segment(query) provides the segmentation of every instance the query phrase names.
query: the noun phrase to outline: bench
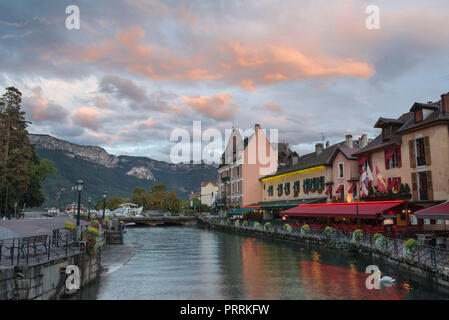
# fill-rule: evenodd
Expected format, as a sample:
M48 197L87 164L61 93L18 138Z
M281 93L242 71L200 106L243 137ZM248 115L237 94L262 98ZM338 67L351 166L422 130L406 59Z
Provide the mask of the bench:
M38 251L42 251L40 252L43 253L47 254L48 252L48 246L47 242L48 238L48 235L37 235L39 236L34 236L22 238L20 243L19 244L19 249L23 257L26 257L25 250L26 248L28 254L30 246L33 250L35 255L37 255ZM43 251L39 250L39 246L43 248Z

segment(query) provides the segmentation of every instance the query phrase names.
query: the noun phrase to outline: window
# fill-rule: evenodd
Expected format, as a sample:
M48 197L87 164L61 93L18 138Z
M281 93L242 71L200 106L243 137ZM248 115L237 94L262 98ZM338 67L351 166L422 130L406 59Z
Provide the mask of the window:
M273 186L269 186L268 189L268 194L271 198L273 195Z
M426 165L426 156L425 149L424 138L419 138L417 139L416 140L416 158L417 166L421 166Z
M427 179L427 172L419 172L418 174L419 194L419 200L423 201L424 200L429 200L428 186Z
M300 189L300 181L298 180L294 182L294 197L297 197L299 195Z
M290 183L288 182L289 183L285 183L284 189L285 195L289 195L290 193Z
M278 195L280 198L283 194L283 184L279 184L277 189L278 193Z
M397 168L398 166L397 150L396 150L394 151L393 151L392 155L389 161L390 161L390 168Z
M339 178L344 178L344 162L343 164L342 162L338 164L338 168Z

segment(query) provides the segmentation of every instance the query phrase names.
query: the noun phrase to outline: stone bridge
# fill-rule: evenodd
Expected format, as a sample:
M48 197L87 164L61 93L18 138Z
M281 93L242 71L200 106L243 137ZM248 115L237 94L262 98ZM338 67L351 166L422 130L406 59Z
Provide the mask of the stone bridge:
M153 216L151 217L119 217L119 221L123 221L126 223L136 223L136 225L158 226L165 225L169 226L170 225L194 226L198 223L196 217L190 216Z

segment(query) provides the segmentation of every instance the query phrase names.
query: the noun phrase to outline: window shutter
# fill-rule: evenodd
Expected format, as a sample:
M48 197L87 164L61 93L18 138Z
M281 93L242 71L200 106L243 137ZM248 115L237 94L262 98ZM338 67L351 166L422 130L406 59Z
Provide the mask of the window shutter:
M385 167L386 169L390 169L390 162L388 156L389 151L387 150L384 151L385 159Z
M427 181L428 199L429 200L433 200L433 192L432 177L432 173L431 171L427 171L426 173Z
M430 165L431 163L431 156L430 143L429 136L428 136L424 137L424 139L425 155L426 161L426 165Z
M412 184L412 192L414 202L419 200L418 195L417 178L417 173L413 172L412 174L411 172Z
M416 167L415 150L415 140L410 140L409 142L409 146L410 162L411 168L415 168Z
M397 148L396 152L397 160L397 164L398 168L401 168L402 166L401 149L400 146L399 148Z

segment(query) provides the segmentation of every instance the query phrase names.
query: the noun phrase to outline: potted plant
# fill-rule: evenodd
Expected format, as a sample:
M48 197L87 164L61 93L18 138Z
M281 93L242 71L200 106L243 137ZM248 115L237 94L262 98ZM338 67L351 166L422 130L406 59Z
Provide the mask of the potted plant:
M98 244L97 240L100 235L99 230L96 228L92 227L88 227L87 230L84 231L82 235L82 239L87 242L86 243L86 252L91 255L95 253L95 250Z
M324 233L325 237L329 239L330 238L333 236L333 231L332 227L328 226L326 226L325 230L324 228Z
M357 246L359 245L364 233L363 232L361 229L356 229L353 233L351 243L355 244Z
M288 232L292 232L292 226L289 224L284 224L283 229Z
M301 232L300 230L301 235L306 235L310 233L310 228L308 224L304 224L301 228Z
M383 253L386 253L388 250L388 239L384 237L381 233L376 233L373 238L374 240L374 244L376 249Z
M409 260L413 260L416 254L420 247L417 241L413 239L408 239L410 240L407 240L404 247L403 252L404 257Z
M264 225L265 230L269 231L267 230L269 230L271 226L271 222L266 222Z

